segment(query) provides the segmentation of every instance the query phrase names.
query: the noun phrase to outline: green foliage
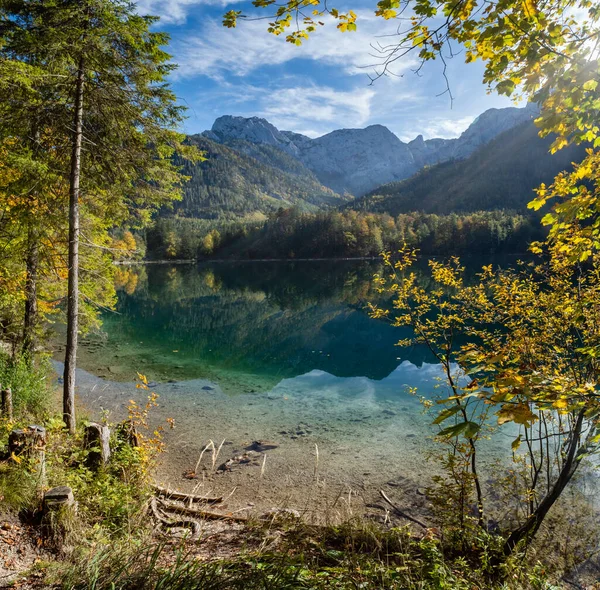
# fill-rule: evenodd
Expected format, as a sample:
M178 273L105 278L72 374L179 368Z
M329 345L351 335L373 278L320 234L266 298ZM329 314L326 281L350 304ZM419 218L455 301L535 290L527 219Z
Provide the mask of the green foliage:
M10 387L12 391L15 418L25 418L29 416L37 416L42 417L52 408L54 400L51 384L52 369L46 357L40 358L34 366L26 359L20 356L13 357L0 351L0 383L3 388Z
M14 294L11 298L0 296L3 337L15 342L26 341L28 320L37 326L66 299L67 215L71 177L76 77L82 71L84 92L83 133L89 149L84 149L81 164L81 264L77 271L80 276L80 319L83 330L98 323L98 310L115 304L112 286L113 258L123 256L125 241L115 245L110 232L115 226L139 228L150 220L152 212L181 195L182 176L172 159L176 151L192 162L202 158L194 148L182 144L184 136L175 131L183 119L183 111L165 80L174 67L164 49L169 36L151 28L156 19L137 15L132 4L117 0L91 0L84 2L5 2L0 4L0 186L0 247L5 254L0 265L0 290ZM26 299L35 304L29 314Z
M157 259L189 259L210 257L246 259L360 257L376 257L384 250L395 250L405 243L418 248L423 254L525 252L532 239L543 237L543 232L536 224L524 217L510 212L499 211L444 215L417 213L399 215L395 218L387 214L357 212L352 210L306 213L296 209L281 210L270 215L266 222L232 222L188 219L184 218L160 218L147 234L148 256Z

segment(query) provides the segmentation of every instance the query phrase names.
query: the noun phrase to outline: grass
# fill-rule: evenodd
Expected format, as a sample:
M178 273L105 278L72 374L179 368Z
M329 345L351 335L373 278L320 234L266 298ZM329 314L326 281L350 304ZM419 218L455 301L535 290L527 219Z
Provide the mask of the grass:
M90 554L74 558L71 565L59 573L60 587L66 590L172 590L235 590L334 589L471 590L475 589L536 590L553 588L540 565L532 566L518 557L499 570L494 570L482 559L482 553L491 553L497 549L492 538L481 539L470 555L449 558L442 543L434 538L415 538L404 528L385 530L365 522L356 521L340 527L317 528L296 524L283 531L277 546L268 550L242 550L233 558L206 561L195 554L197 547L191 543L173 547L164 543L145 548L137 546L103 547ZM266 535L270 531L257 529L245 531L246 535Z
M33 366L22 357L12 358L6 353L0 350L0 383L3 388L10 387L13 394L14 414L23 418L40 419L47 415L52 406L52 391L49 385L51 368L47 357L39 357Z

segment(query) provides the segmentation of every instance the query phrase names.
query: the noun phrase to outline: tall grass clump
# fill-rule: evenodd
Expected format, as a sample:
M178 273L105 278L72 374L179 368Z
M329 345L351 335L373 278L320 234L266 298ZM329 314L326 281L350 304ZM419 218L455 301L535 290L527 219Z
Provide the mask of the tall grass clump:
M48 357L40 356L33 364L22 356L11 357L7 352L0 351L0 385L4 388L8 387L12 390L14 411L15 416L25 419L39 419L49 413L52 408L54 399L51 384L51 367Z

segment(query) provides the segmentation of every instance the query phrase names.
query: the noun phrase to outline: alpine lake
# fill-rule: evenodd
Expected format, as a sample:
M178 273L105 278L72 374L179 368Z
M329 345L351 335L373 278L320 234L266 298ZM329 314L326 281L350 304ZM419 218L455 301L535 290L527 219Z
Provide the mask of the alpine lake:
M373 284L373 275L383 269L380 260L332 261L256 262L211 262L195 264L151 264L119 267L117 309L103 315L101 328L82 339L78 361L78 399L85 412L97 419L102 414L114 423L126 417L130 399L142 403L150 391L157 393L159 406L151 411L152 427L163 426L167 451L161 455L157 483L190 493L225 496L230 511L256 515L275 508L295 509L311 521L337 521L359 513L382 519L386 511L379 490L415 515L426 513L425 490L439 469L440 444L434 441L433 414L425 410L422 400L445 394L440 368L425 347L400 348L395 344L411 332L368 317L366 303L382 301ZM506 457L516 433L502 429L482 446L481 458L489 467ZM476 273L489 258L467 260L467 273ZM147 378L149 391L135 386L138 372ZM426 280L427 260L419 260L415 269ZM57 373L62 373L61 346L55 351ZM200 457L210 440L219 451L218 455L210 448ZM166 424L173 417L175 429Z

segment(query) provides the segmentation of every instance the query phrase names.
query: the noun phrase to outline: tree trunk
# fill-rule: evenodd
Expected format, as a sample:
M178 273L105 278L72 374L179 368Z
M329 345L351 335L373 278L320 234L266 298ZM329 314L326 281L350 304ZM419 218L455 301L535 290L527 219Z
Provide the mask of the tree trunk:
M545 496L536 509L522 525L511 533L505 542L503 549L504 555L510 555L517 545L524 539L531 540L538 530L551 508L561 495L575 473L580 463L581 459L576 456L579 446L584 416L583 410L578 416L576 423L573 429L573 437L569 446L569 451L558 477L548 494Z
M30 227L28 233L28 250L26 262L25 310L24 315L23 342L22 352L28 361L33 360L36 344L36 332L38 315L37 294L37 283L39 256L38 243L38 239L35 231Z
M80 180L83 127L84 64L83 56L79 62L77 76L74 110L72 150L71 163L69 205L69 259L67 321L67 337L64 374L63 409L64 420L70 432L74 434L76 424L74 398L75 394L75 376L78 339L79 269L79 212Z

